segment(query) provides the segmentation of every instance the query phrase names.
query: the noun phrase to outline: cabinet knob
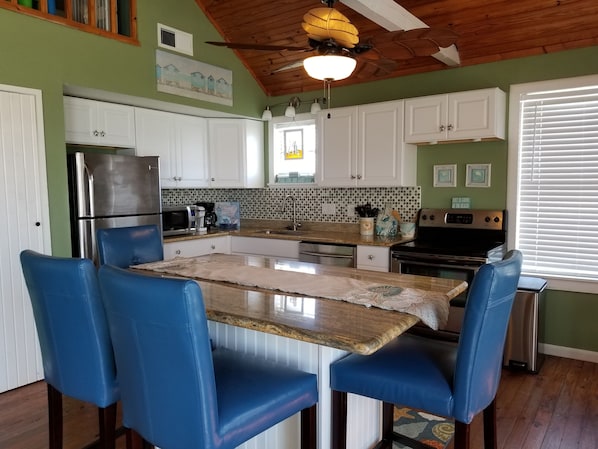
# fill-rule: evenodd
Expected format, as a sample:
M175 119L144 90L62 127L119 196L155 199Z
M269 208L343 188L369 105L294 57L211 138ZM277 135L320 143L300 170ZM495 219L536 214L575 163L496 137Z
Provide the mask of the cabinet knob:
M175 254L180 255L181 254L181 250L179 249L175 251Z
M35 226L37 227L41 226L41 223L39 222L35 222Z
M101 131L100 134L101 137L105 137L106 133L103 131Z
M359 173L357 176L357 179L362 179L362 177Z
M211 181L215 181L215 177L214 179L212 176Z
M368 255L368 259L371 260L373 260L375 258L374 255L370 255L372 254Z
M211 246L212 251L213 250L217 249L216 248L216 247L213 243Z
M441 132L445 131L446 127L445 129L445 125L440 125L439 129Z
M453 129L453 125L451 124L449 124L447 129L449 130L447 131L452 131Z
M356 179L356 176L355 175L351 175L351 179Z
M94 130L93 133L94 136L97 137L99 136L99 132L96 130Z

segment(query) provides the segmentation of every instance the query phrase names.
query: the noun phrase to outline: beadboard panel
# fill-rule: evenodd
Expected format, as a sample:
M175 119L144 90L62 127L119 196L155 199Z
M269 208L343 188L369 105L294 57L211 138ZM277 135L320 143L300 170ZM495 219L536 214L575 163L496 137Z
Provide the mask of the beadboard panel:
M339 350L265 333L214 322L209 323L211 337L216 345L244 352L318 375L319 402L318 407L318 449L326 449L330 448L331 402L331 393L329 387L329 367L330 363L344 356L347 352ZM372 446L376 442L380 432L381 419L380 402L353 395L348 396L348 422L347 449L361 449ZM299 413L240 446L241 449L300 449L300 430Z
M0 393L44 378L43 369L31 305L21 271L19 255L22 250L29 249L50 254L50 231L47 198L46 172L42 116L41 91L10 86L0 85L0 170L3 174L0 178L0 227L3 231L0 237Z

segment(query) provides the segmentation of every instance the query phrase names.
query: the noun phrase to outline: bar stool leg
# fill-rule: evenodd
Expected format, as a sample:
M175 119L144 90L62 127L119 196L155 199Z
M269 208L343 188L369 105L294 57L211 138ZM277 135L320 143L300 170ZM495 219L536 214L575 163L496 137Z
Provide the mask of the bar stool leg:
M48 407L49 419L49 449L62 449L63 437L63 421L62 398L62 393L49 384L47 384Z
M347 393L333 390L332 393L332 422L331 449L346 449L347 421Z
M99 447L103 449L115 449L116 443L116 425L117 405L115 403L105 408L98 407L99 427Z

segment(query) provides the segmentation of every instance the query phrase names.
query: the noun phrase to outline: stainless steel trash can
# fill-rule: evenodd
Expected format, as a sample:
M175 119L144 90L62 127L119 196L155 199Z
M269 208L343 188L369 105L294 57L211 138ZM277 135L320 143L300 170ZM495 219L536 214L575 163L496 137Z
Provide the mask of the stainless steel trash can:
M541 363L538 352L539 313L544 301L547 282L545 279L521 276L514 301L505 343L503 362L504 366L526 370L533 373L537 373Z

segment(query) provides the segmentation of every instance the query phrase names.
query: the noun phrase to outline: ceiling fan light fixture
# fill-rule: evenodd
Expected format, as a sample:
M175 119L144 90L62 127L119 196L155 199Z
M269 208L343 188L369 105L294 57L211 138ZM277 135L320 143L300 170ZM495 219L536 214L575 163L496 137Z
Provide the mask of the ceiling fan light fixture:
M356 66L356 59L347 56L337 55L320 55L306 58L304 61L303 65L308 75L312 78L320 80L338 81L349 77L353 72Z
M272 111L271 111L269 106L268 105L264 111L263 111L261 119L264 121L268 121L272 119Z

